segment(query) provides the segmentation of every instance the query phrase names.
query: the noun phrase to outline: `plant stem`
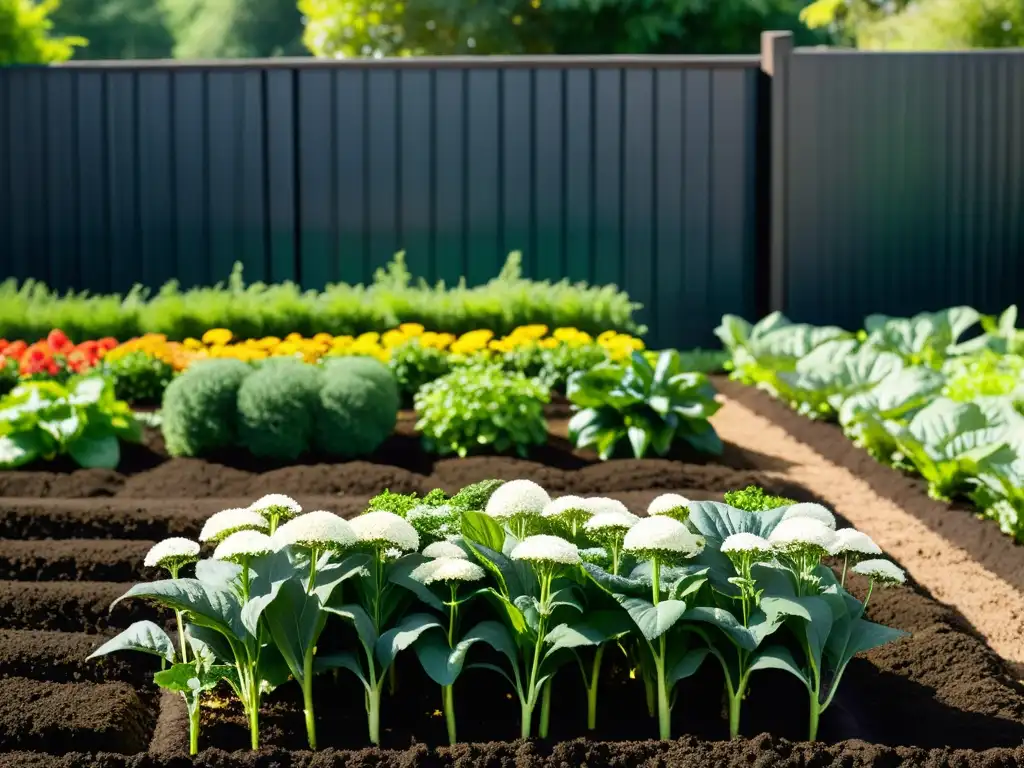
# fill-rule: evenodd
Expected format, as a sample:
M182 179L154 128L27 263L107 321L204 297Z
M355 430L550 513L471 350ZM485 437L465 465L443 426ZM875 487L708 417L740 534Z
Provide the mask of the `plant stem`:
M612 540L611 546L612 552L612 574L617 576L619 572L621 552L621 540L617 537Z
M588 730L594 730L596 727L597 703L597 696L599 684L599 678L605 645L599 645L596 651L593 663L590 684L587 691L588 697L588 709L587 726Z
M820 709L817 703L817 691L811 693L811 700L809 726L809 732L808 741L816 741L819 723Z
M453 696L453 686L442 686L443 702L443 708L445 713L447 729L450 744L454 746L457 742L456 723Z
M845 579L847 574L847 570L849 558L849 554L844 554L844 562L841 577L841 586L845 588Z
M532 710L533 708L529 700L530 696L525 699L521 698L521 739L529 739L531 732Z
M188 712L189 722L189 753L191 757L198 753L198 744L200 725L200 707L197 693L196 700L193 707L184 695Z
M641 674L645 688L646 702L649 716L653 718L656 713L655 689L648 674L641 670Z
M542 738L548 738L550 714L552 682L553 678L549 678L545 683L542 699L539 729L539 736Z
M182 612L179 610L175 610L179 640L181 648L182 663L188 663L187 647L183 626Z
M313 697L313 648L308 648L304 657L302 686L304 707L308 743L311 750L317 750L317 744Z
M379 747L380 741L380 711L381 685L374 681L368 694L368 723L369 737L372 744Z
M522 724L522 738L529 738L531 730L532 713L537 701L538 687L537 682L544 641L546 633L546 618L545 613L550 596L552 573L543 573L540 579L540 602L541 610L536 631L537 637L534 648L530 675L528 679L527 696L523 703Z
M317 549L313 548L310 551L310 563L309 576L306 590L307 594L311 594L313 590L315 582L318 553Z
M659 650L655 661L658 679L657 684L659 727L659 738L668 741L671 737L671 709L666 682L666 671L664 667L665 645L665 638L663 634L659 639Z
M251 701L249 707L249 718L251 742L251 749L255 751L259 749L259 708L257 702Z
M872 578L869 583L869 588L864 602L862 608L862 616L866 612L866 608L870 599L872 593L874 581Z

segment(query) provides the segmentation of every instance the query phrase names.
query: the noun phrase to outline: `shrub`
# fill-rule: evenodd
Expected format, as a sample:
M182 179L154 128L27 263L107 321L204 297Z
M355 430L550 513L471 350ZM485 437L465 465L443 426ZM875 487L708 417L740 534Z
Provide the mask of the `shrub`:
M541 383L518 373L509 373L494 365L478 364L461 368L422 387L415 396L415 408L418 416L417 429L421 431L426 449L441 455L456 454L463 457L474 451L492 450L502 453L511 450L525 456L530 446L544 444L548 437L543 407L549 401L549 389Z
M795 500L767 494L763 488L755 485L751 485L741 490L728 491L724 495L724 502L729 506L749 512L759 512L795 504Z
M294 460L310 449L317 415L316 405L322 379L320 369L302 362L282 359L261 367L245 379L237 393L238 441L255 456L290 461Z
M720 407L714 398L715 390L704 374L682 370L679 352L667 350L659 354L653 366L643 353L635 352L626 364L609 361L572 375L568 382L567 396L577 410L569 425L570 437L578 448L595 447L602 459L611 458L622 443L627 441L636 458L643 458L652 448L657 455L666 455L676 441L683 441L700 451L717 455L723 451L722 443L708 420Z
M452 507L462 510L481 511L485 509L488 501L493 494L506 481L499 479L488 479L463 487L449 502Z
M162 408L162 428L168 452L175 456L198 456L235 445L237 441L236 399L242 383L252 372L252 368L241 361L233 359L201 361L171 382L164 393Z
M112 379L117 398L135 404L154 404L160 402L164 392L174 376L175 372L173 366L147 352L139 350L102 363L102 372Z
M324 366L323 381L318 397L318 403L313 430L313 442L318 451L330 456L346 458L371 454L392 434L396 424L399 405L398 388L388 369L380 363L368 358L353 358L333 361Z
M415 338L393 349L389 365L397 382L404 406L411 404L416 392L424 385L450 372L452 366L448 352L442 349L423 345Z

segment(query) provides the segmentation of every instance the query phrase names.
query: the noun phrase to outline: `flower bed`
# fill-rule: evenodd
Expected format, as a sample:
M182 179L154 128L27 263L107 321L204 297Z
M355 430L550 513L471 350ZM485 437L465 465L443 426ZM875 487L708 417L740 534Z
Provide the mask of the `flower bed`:
M773 493L809 501L804 491L773 481L761 456L727 445L722 458L698 465L692 457L598 462L593 454L574 453L564 439L567 425L549 410L552 437L532 461L502 457L440 459L424 454L405 413L396 434L368 461L280 466L225 455L220 462L168 458L152 431L141 446L128 448L118 470L0 472L0 629L0 671L11 694L0 705L0 764L27 766L163 766L187 759L188 731L184 704L178 695L157 696L150 682L157 661L125 654L87 662L84 657L110 635L139 619L168 620L168 614L137 600L110 605L135 579L159 577L140 563L151 542L171 536L196 537L210 514L275 491L296 496L307 509L323 508L349 516L360 513L381 489L424 495L437 486L448 492L487 478L530 478L557 495L609 495L639 513L657 494L676 491L692 499L720 498L723 492L759 482ZM873 594L868 610L870 619L911 632L911 636L853 660L835 703L821 719L820 744L795 746L783 740L805 738L807 693L795 679L780 671L761 671L744 705L743 734L773 733L727 743L728 723L722 712L722 675L711 663L681 685L674 729L682 739L657 743L658 720L648 717L642 687L612 661L602 697L600 740L576 738L584 731L585 697L576 675L567 674L552 711L550 739L531 745L517 744L519 703L491 672L471 670L457 684L460 739L476 744L447 748L439 689L417 673L415 656L399 657L399 695L383 699L381 750L365 750L366 715L359 685L350 677L319 676L314 693L322 752L306 753L300 687L287 683L267 698L261 726L264 754L248 754L249 733L237 703L225 694L222 705L204 711L202 742L216 749L200 754L195 764L212 766L365 764L417 766L438 765L638 765L656 761L721 766L812 761L820 766L855 761L860 765L934 765L946 761L969 766L1019 760L1024 732L1024 698L995 658L952 611L910 586ZM866 582L851 576L851 591L863 600ZM991 754L953 752L993 748Z

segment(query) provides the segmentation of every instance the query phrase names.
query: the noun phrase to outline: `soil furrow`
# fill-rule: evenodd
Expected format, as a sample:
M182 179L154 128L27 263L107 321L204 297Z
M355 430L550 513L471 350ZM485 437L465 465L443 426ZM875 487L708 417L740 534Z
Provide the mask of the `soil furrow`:
M128 754L144 751L147 747L155 718L152 697L141 697L132 686L126 683L54 683L21 678L8 678L3 681L4 695L0 700L0 748L7 750L35 750L57 754L73 750L100 750Z
M143 569L143 558L153 542L144 541L69 539L65 540L31 541L0 540L0 579L14 581L125 581L140 580L145 576L158 577L155 569Z
M0 581L0 629L29 629L71 632L93 632L126 627L133 622L142 619L161 620L161 611L141 600L125 600L110 609L111 603L130 588L131 584L96 582L58 582L42 583Z
M102 634L29 630L0 630L0 677L21 677L54 682L103 682L120 681L144 684L159 666L159 661L154 655L132 652L111 654L88 661L88 656L116 631L110 630Z

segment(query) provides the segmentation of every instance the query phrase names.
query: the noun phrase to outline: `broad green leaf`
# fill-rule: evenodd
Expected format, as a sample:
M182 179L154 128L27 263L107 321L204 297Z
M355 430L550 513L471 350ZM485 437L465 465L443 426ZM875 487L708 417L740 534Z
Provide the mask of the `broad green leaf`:
M505 532L501 525L486 513L479 511L465 510L462 514L462 535L464 540L482 545L491 550L498 552L502 551L505 538Z
M0 436L0 468L14 468L28 464L45 454L46 444L40 433L34 430L29 432L22 432L8 435Z
M427 633L413 646L424 670L435 683L442 686L453 685L461 673L468 653L474 644L482 642L503 653L508 648L512 648L514 654L514 645L503 626L494 621L484 621L471 628L453 649L448 647L446 638L443 633Z
M798 623L799 627L795 627L793 631L802 632L816 667L820 670L823 651L834 622L834 614L827 601L819 596L802 596L793 599L803 605L812 620L807 621L799 617L794 617L793 621Z
M656 605L648 600L620 595L615 595L616 599L625 609L645 638L649 641L655 640L676 625L686 611L686 602L677 600L663 600Z
M424 613L416 613L405 617L398 626L383 633L376 643L376 656L383 669L387 669L393 662L398 653L406 649L415 643L424 632L433 629L444 631L444 627L435 616Z
M84 468L98 468L113 469L117 467L120 459L120 449L117 437L110 434L101 435L91 434L88 430L68 445L68 452L77 463Z
M118 651L128 650L149 653L165 659L169 662L173 663L176 657L177 652L174 644L164 631L152 621L145 620L134 623L115 637L107 641L89 655L87 660Z
M204 669L197 669L196 665L191 663L179 663L165 670L157 672L154 676L154 682L162 688L191 695L196 695L201 692L212 690L220 681L231 677L235 672L235 668L227 665L217 665Z
M846 648L841 658L844 663L859 653L873 649L907 636L908 633L898 629L888 627L862 619L857 619L852 625L849 640Z
M304 675L304 659L307 651L315 646L324 627L327 614L323 610L318 596L306 594L305 586L296 579L289 579L280 584L275 598L264 608L263 615L267 628L275 645L295 678L301 682Z
M336 669L345 669L353 673L360 681L366 689L370 691L370 686L359 658L351 650L314 657L314 673L320 673Z
M810 683L803 669L797 664L789 650L783 645L773 645L758 650L748 669L748 674L762 669L776 669L788 672L799 679L810 690Z
M208 585L225 589L231 589L240 584L241 572L241 567L235 563L208 558L198 561L195 566L196 578Z
M192 623L219 631L232 639L245 640L247 632L241 620L241 609L237 596L225 589L206 584L196 579L170 579L135 585L123 595L115 600L112 606L125 599L134 598L146 599L176 610L187 611Z
M339 607L329 605L322 607L325 611L338 615L352 623L363 646L370 653L378 643L378 635L373 620L360 605L352 604L347 604Z
M721 608L699 606L686 611L682 616L683 620L705 623L716 627L720 630L737 646L748 651L753 651L757 646L757 640L749 629L743 626L733 614Z
M99 376L91 376L78 379L71 388L69 394L69 401L73 404L79 406L86 406L93 405L99 402L104 392L108 385L104 378Z
M582 569L590 578L595 583L609 595L623 595L629 597L651 597L651 592L650 580L635 579L614 575L597 565L590 563L582 563Z
M601 645L629 633L633 628L625 612L614 610L597 610L570 624L560 624L550 631L545 638L545 642L550 646L548 653L563 649L569 649Z
M215 660L229 664L235 662L235 656L231 645L225 636L220 631L190 623L185 626L187 637L195 652L197 644L204 647L213 653Z
M670 690L678 681L689 677L696 673L710 652L709 648L704 646L688 650L669 670L666 677L666 683Z
M410 591L428 606L442 613L447 611L443 601L429 588L421 582L410 577L411 572L429 559L417 554L411 554L403 557L389 566L387 575L389 581Z

